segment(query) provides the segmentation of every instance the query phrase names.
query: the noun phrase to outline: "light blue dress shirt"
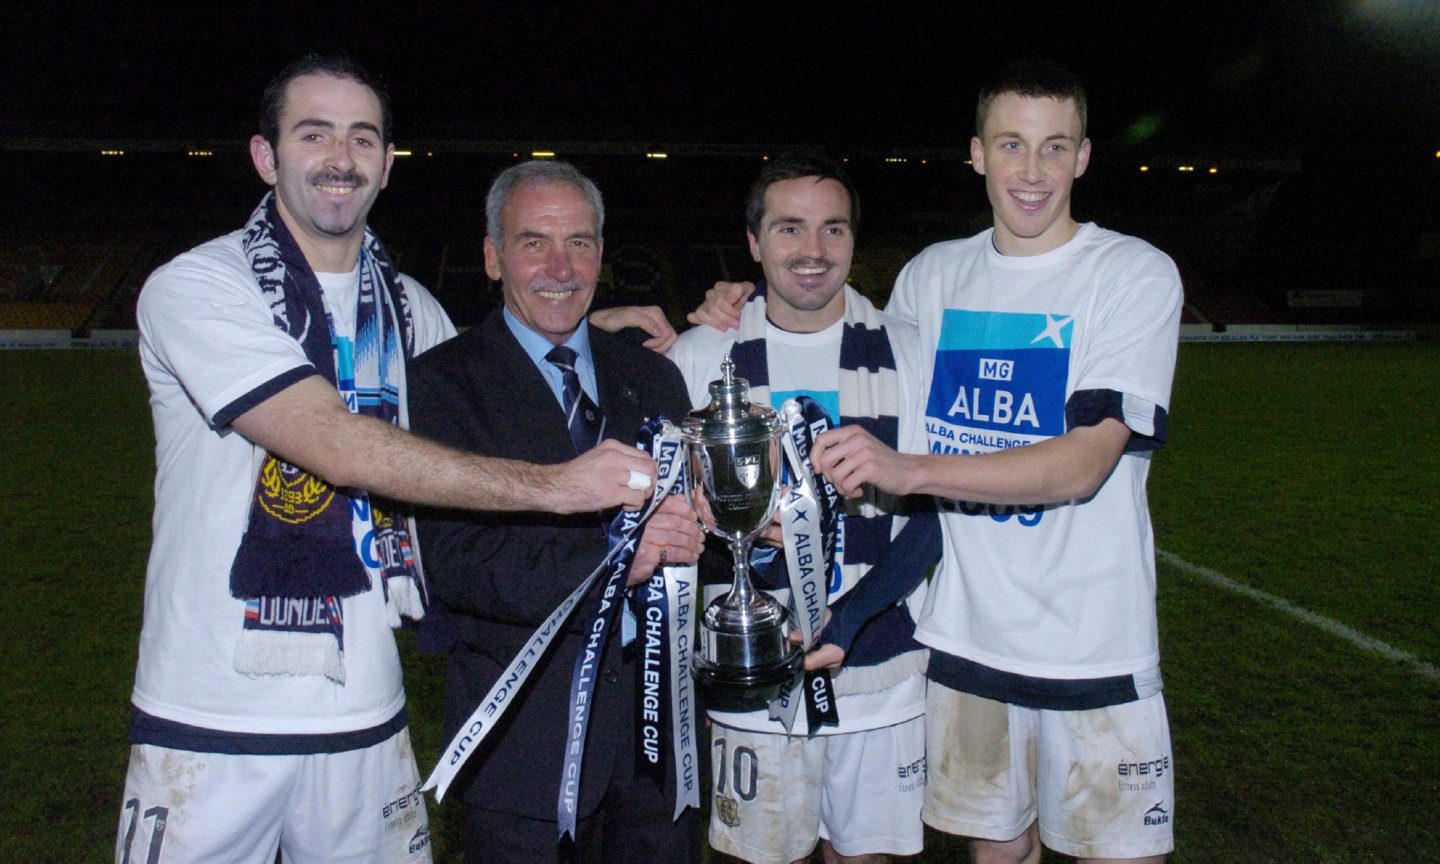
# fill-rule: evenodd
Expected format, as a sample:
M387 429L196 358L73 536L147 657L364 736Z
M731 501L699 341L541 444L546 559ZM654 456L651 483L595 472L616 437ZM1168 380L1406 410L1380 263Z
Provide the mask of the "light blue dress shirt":
M539 370L563 410L563 372L545 358L554 345L550 340L530 328L516 317L506 306L503 310L504 321L523 349ZM582 388L595 404L599 405L598 390L594 363L588 335L588 322L582 318L578 328L564 344L577 353L576 369Z
M504 321L523 349L539 370L563 410L563 372L545 357L554 346L550 340L531 329L514 315L506 306L503 310ZM577 358L575 366L582 388L595 404L599 406L598 387L588 332L588 323L583 317L577 329L564 344L576 352ZM622 606L622 645L628 645L637 635L637 622L629 603Z

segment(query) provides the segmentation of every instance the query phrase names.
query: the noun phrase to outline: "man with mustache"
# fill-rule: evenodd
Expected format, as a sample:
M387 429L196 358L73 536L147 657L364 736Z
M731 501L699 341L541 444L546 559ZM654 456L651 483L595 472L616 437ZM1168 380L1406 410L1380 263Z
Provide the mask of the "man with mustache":
M981 864L1038 863L1043 845L1084 861L1161 860L1173 848L1174 770L1158 648L1154 540L1145 487L1152 453L1164 445L1183 291L1172 260L1144 241L1073 219L1070 193L1090 162L1086 93L1074 74L1050 62L1021 62L1000 70L980 92L969 153L993 210L993 228L969 238L931 245L901 271L887 309L919 325L927 379L913 410L925 420L925 455L902 454L856 426L829 431L817 443L814 463L848 495L870 488L939 497L946 549L915 633L931 650L927 703L928 783L923 820L937 829L972 838L973 859ZM742 285L713 288L712 302L744 293ZM723 301L699 314L724 325ZM815 654L839 660L837 647L824 645Z
M407 433L407 360L455 333L444 312L424 288L400 272L365 223L371 206L388 181L394 153L388 101L372 75L348 59L308 56L281 71L264 93L260 132L249 145L254 168L272 190L243 229L201 245L155 271L142 291L137 312L156 435L156 501L130 735L133 743L116 846L116 862L218 860L271 864L274 860L369 862L430 861L429 833L407 726L400 662L390 628L424 613L419 556L401 500L457 508L581 512L642 503L653 463L633 449L609 442L569 461L537 465L461 452Z
M713 766L710 841L713 848L756 864L780 864L807 859L819 840L826 862L871 862L920 853L924 836L919 814L924 792L924 650L912 637L915 624L906 605L891 605L850 644L851 667L836 674L838 725L810 729L802 710L789 730L766 711L711 712ZM858 194L840 165L817 153L797 152L769 161L751 189L746 210L747 237L752 256L761 265L766 281L740 312L737 332L698 326L682 334L669 353L684 373L695 407L709 404L708 383L719 377L721 361L728 354L736 365L736 375L750 381L750 398L780 408L788 398L806 394L817 401L835 423L865 425L896 446L915 436L906 407L917 361L915 328L879 312L864 296L847 284L859 214ZM901 501L889 495L872 494L847 502L841 517L835 564L824 580L831 599L842 599L890 549ZM789 597L789 583L778 529L767 529L771 547L754 558L757 585ZM911 597L918 612L924 589Z
M424 355L414 366L413 428L460 449L543 463L570 459L600 439L631 442L645 419L661 414L679 419L689 407L679 371L666 358L585 322L602 265L604 211L600 192L590 180L564 161L529 161L500 172L487 195L486 271L501 284L504 303L483 324ZM635 628L622 620L596 660L578 789L575 843L560 844L557 808L569 739L572 674L578 654L592 646L586 630L605 583L602 578L586 598L455 784L466 809L466 862L604 861L645 863L699 861L698 815L692 808L673 821L671 792L637 769L639 640L626 640ZM427 568L460 630L447 664L444 723L447 739L457 732L535 631L595 567L607 551L604 507L567 516L436 511L420 519ZM647 582L659 564L695 562L703 539L685 497L670 495L644 526L625 584Z

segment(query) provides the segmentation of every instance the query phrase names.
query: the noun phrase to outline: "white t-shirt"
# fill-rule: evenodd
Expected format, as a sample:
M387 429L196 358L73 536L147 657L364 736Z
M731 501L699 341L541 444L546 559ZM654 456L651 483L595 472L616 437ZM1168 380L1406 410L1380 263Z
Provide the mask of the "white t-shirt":
M797 333L780 329L767 321L765 335L771 405L778 411L787 399L803 394L815 399L834 419L839 419L840 351L845 319L815 333ZM821 728L816 734L839 734L884 727L921 715L924 709L924 675L916 674L893 686L874 692L841 695L837 701L838 726ZM667 354L683 372L694 408L709 405L708 383L720 377L720 364L737 339L737 330L721 331L703 325L684 332ZM919 359L913 332L905 322L887 321L900 391L919 394L911 389ZM780 722L769 719L767 710L744 712L708 712L715 721L733 728L779 733L786 731ZM899 432L901 442L911 441L911 447L919 445L918 428L901 410ZM854 586L832 576L828 600L833 602ZM809 726L803 709L796 714L791 734L806 734ZM728 585L707 586L706 601L728 590ZM843 518L836 546L837 561L843 561ZM912 614L918 613L924 590L923 584L915 593ZM847 302L869 303L861 294L847 290ZM789 602L788 588L773 592L781 602ZM903 407L919 398L901 396L898 403Z
M842 318L823 330L809 333L786 331L767 322L765 337L772 406L778 411L787 399L803 394L815 399L833 419L840 417L838 392L840 344L845 322ZM697 327L686 331L668 353L669 358L679 366L687 384L693 406L700 409L710 403L708 384L721 377L720 363L736 341L737 331L721 331L708 327Z
M150 390L156 440L154 538L147 570L144 617L132 703L141 710L162 719L218 731L276 734L325 734L366 729L390 720L404 705L400 666L379 587L343 600L345 685L317 676L246 676L234 671L232 657L241 629L245 603L229 594L229 570L248 520L251 495L265 452L231 428L212 428L211 418L240 399L308 362L299 343L278 329L249 269L238 231L187 251L152 274L139 298L140 356ZM417 353L454 335L455 330L441 307L421 285L402 276L410 300ZM324 275L325 304L341 336L353 333L357 286L354 275ZM375 560L366 537L357 529L357 550L368 565Z
M1157 414L1168 409L1182 299L1179 275L1172 261L1148 243L1086 223L1063 247L1035 257L1006 257L993 247L992 232L928 247L901 271L887 311L918 323L927 362L922 385L925 434L931 453L982 453L1039 442L1066 432L1065 403L1075 391L1102 390L1121 394L1124 421L1137 435L1153 435ZM916 638L940 651L1011 673L1052 679L1076 679L1140 673L1158 666L1154 545L1146 494L1149 453L1127 452L1093 498L1041 508L941 502L946 549L917 628Z

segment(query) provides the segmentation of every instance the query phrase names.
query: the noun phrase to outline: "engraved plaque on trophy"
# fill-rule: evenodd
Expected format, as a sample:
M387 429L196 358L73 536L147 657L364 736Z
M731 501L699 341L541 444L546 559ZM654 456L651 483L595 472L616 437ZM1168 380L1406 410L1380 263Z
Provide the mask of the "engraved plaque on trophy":
M796 680L803 665L804 651L789 638L794 625L787 607L753 585L747 564L752 543L774 515L780 499L782 421L772 408L748 402L748 381L734 377L734 364L727 357L722 364L722 378L710 383L711 404L688 414L680 429L689 452L693 480L692 499L705 530L727 541L733 558L733 583L730 592L707 605L701 618L698 649L692 664L699 683L706 688L708 706L727 711L760 707Z

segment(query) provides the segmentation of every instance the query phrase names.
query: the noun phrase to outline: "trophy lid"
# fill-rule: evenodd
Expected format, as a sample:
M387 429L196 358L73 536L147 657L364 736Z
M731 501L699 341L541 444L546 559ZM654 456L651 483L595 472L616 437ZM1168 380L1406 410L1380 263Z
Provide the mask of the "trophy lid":
M710 403L704 408L691 411L681 424L682 435L687 441L719 442L769 438L783 423L773 408L748 401L748 380L734 376L734 364L727 353L721 365L722 377L709 383Z

